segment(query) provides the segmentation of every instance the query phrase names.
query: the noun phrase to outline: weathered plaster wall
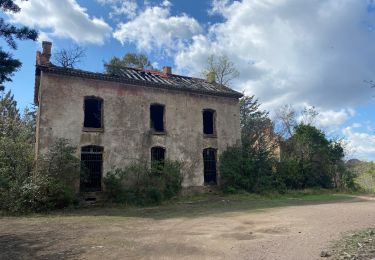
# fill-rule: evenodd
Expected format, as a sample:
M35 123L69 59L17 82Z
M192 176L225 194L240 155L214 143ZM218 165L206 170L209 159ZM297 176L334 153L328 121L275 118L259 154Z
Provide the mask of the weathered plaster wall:
M152 146L162 146L166 148L166 159L184 161L184 179L183 186L202 186L204 181L202 152L204 148L212 147L217 149L219 158L220 153L240 139L239 112L239 107L237 99L194 94L190 93L127 85L120 83L51 74L42 72L39 97L40 102L39 109L37 155L46 152L50 144L57 138L68 138L74 146L81 147L87 145L98 145L104 147L103 174L115 167L122 167L134 160L150 160L150 150ZM83 105L85 96L97 96L103 99L103 108L104 132L83 132L83 125L84 116ZM166 135L152 135L150 129L149 106L153 103L165 104L165 121ZM216 126L217 138L207 138L203 137L202 112L204 108L216 109Z

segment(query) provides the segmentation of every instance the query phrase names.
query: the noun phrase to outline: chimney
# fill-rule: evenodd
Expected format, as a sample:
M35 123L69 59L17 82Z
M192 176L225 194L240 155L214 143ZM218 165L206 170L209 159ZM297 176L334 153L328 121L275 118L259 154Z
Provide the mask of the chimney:
M163 69L163 73L167 75L172 74L172 68L169 66L164 66Z
M39 51L37 51L37 64L40 65L49 65L51 64L50 60L51 56L52 43L47 41L43 41L42 44L42 53Z
M215 79L216 75L214 71L210 71L212 72L208 72L207 75L207 81L210 83L215 83Z

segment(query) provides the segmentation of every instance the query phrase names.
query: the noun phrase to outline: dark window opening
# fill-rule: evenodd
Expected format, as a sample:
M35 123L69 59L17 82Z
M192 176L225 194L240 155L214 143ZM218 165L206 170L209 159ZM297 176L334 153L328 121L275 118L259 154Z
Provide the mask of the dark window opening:
M102 170L103 158L103 148L98 146L86 146L81 148L81 156L82 170L80 183L80 187L81 191L88 192L101 191Z
M161 163L164 162L165 158L165 148L161 147L152 147L151 150L151 161L153 162L157 162Z
M89 128L102 128L102 100L97 98L86 98L84 102L84 127Z
M204 184L207 185L216 185L217 183L216 161L216 150L212 148L203 149L204 172Z
M152 173L155 174L161 174L164 168L165 154L165 149L162 147L152 147L151 150L151 165Z
M151 128L156 132L164 132L164 106L162 105L155 104L150 106L150 116Z
M211 135L213 135L215 132L215 111L211 110L204 110L203 113L203 130L204 134Z

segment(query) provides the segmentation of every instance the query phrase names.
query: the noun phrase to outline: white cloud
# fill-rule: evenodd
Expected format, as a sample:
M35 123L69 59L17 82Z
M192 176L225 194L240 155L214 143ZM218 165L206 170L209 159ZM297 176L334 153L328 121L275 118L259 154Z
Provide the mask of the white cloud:
M190 41L193 35L200 33L202 30L198 22L194 19L184 14L177 16L171 16L169 6L171 5L169 1L164 1L161 6L148 6L131 21L120 23L113 34L113 36L123 44L128 42L135 43L138 49L149 51L157 49L165 51L168 53L172 50L180 49Z
M317 125L320 127L329 127L338 126L344 124L350 117L354 116L352 110L350 109L343 109L336 111L334 110L330 110L320 111L318 116L317 117Z
M81 7L75 0L41 0L25 1L17 0L16 3L20 6L21 10L19 13L14 14L10 14L12 21L32 27L40 29L43 38L51 38L55 37L71 39L78 43L86 43L103 44L105 39L110 36L111 28L103 19L89 16L86 9Z
M214 0L211 13L220 13L225 21L208 26L208 34L196 35L192 37L192 43L178 51L175 62L179 71L189 71L197 76L203 68L209 54L226 54L236 65L241 74L239 79L232 84L236 89L241 90L245 89L248 94L255 94L265 106L269 109L285 104L300 104L307 103L320 107L324 110L336 110L345 107L352 107L369 99L371 89L362 81L374 78L375 59L370 58L375 56L375 34L369 30L365 24L375 24L375 14L367 11L367 2L354 0L343 1L327 0L302 1L298 0L246 0L240 1Z
M138 7L137 2L134 0L97 0L100 4L105 5L109 5L112 11L109 13L109 17L112 18L116 16L124 15L127 19L132 19L137 15L137 11Z
M348 143L348 147L347 147L352 154L352 156L360 159L371 160L375 160L375 135L369 133L361 132L357 132L353 130L355 129L351 127L347 127L342 130L342 131Z
M353 123L351 126L351 128L361 128L362 126L362 124L360 123Z

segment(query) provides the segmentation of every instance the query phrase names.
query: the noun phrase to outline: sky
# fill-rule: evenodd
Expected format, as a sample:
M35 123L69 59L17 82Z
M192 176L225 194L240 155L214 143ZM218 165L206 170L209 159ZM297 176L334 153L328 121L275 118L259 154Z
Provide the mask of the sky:
M35 53L41 46L41 40L53 41L53 52L76 45L86 48L86 57L78 67L85 70L102 72L104 63L114 56L120 57L129 52L145 53L156 67L171 66L174 73L199 77L210 55L226 55L235 65L241 76L231 83L231 87L248 95L255 95L272 117L275 111L284 105L291 105L299 110L313 105L319 113L315 123L332 138L342 139L347 147L349 157L375 161L375 89L368 83L375 79L375 0L244 0L240 1L226 0L41 0L16 1L22 9L18 14L1 14L0 16L15 24L28 26L37 29L40 33L38 42L18 42L18 50L12 53L23 62L23 67L14 75L13 82L4 84L7 89L11 89L21 108L33 103ZM6 48L4 41L0 44Z

